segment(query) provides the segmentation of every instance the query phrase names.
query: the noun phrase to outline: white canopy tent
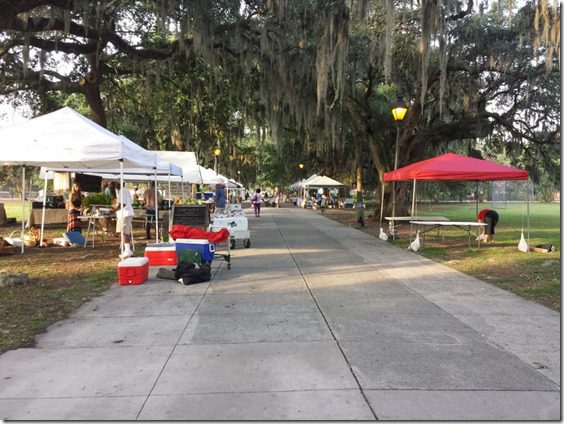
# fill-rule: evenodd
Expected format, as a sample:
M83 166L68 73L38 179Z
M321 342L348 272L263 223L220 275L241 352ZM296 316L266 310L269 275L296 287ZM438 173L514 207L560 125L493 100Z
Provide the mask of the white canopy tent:
M4 144L0 161L1 166L44 166L54 168L95 169L102 169L121 168L120 164L126 169L134 167L145 167L153 168L155 159L153 155L148 151L107 130L70 108L67 107L9 127L0 128L0 146Z
M46 167L42 168L42 173L44 170L60 172L62 171L73 172L81 172L86 174L99 176L105 179L113 179L116 175L120 174L120 186L123 186L123 180L141 180L148 181L152 180L156 182L164 178L168 179L169 185L169 194L170 190L171 176L179 177L182 182L182 168L175 164L163 159L153 151L148 151L149 154L153 156L154 164L151 168L147 167L133 167L129 168L124 172L120 169L74 169L62 168L54 169ZM129 148L140 153L138 154L145 154L146 150L124 136L119 136L125 143L129 144ZM156 226L158 229L158 203L156 206ZM158 198L157 193L157 184L155 184L155 199ZM158 244L158 230L156 233L156 241ZM43 225L40 233L43 234Z
M25 166L42 166L65 169L71 168L78 169L114 169L119 168L123 175L123 169L136 168L151 168L155 166L155 156L144 149L140 150L117 135L100 126L69 107L65 107L54 112L49 113L9 127L0 128L0 150L2 154L0 161L1 166L22 166L22 174L23 184L22 201L23 215L25 215ZM22 218L22 241L25 229L25 218ZM22 242L22 254L25 247Z
M120 174L120 186L123 186L123 181L156 181L169 181L169 194L170 192L170 182L173 175L182 179L182 169L176 165L161 159L155 155L154 156L157 165L151 168L145 167L129 168L123 172L119 169L78 169L42 167L40 173L41 176L47 180L49 175L48 171L59 172L78 172L90 175L95 175L107 180L111 180ZM156 204L156 226L158 229L158 204ZM155 183L155 199L158 198L157 193L158 187ZM43 221L42 219L41 236L43 239ZM156 242L159 243L158 234L156 231ZM134 143L128 139L123 137L128 143ZM139 146L135 144L136 148L144 150Z
M325 176L313 176L304 182L304 187L317 188L340 188L345 187L345 185L329 177Z
M305 191L304 190L307 185L308 182L318 177L318 174L314 174L309 177L296 182L291 186L292 189L298 191L298 198L300 202L304 199L305 195Z
M337 189L344 188L347 186L327 176L311 176L304 184L304 190L315 189L315 188L320 189Z

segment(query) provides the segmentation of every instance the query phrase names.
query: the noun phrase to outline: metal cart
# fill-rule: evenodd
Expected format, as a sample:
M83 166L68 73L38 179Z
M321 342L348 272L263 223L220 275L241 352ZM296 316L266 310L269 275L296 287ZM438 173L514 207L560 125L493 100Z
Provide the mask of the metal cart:
M248 249L251 245L250 231L248 229L248 219L243 215L236 215L234 216L213 216L211 220L210 231L216 231L222 228L226 228L229 230L230 234L229 244L231 249L235 248L238 240L243 242L243 246Z
M230 238L222 242L214 242L215 249L213 260L220 258L227 262L227 269L231 269L231 257L230 253L231 247L231 240ZM215 232L225 227L214 227L210 225L209 232ZM222 249L225 244L225 250Z

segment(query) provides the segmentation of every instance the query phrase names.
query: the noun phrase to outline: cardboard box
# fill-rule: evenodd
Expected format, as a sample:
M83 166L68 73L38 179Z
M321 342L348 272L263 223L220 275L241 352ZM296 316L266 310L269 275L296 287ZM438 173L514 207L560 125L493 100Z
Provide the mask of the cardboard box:
M177 265L176 244L174 243L148 243L145 248L144 256L149 259L149 266L160 266Z
M136 285L143 284L147 280L149 271L149 260L145 257L133 257L122 260L118 264L118 285Z
M215 252L215 244L210 242L206 239L180 239L176 239L176 249L177 257L179 256L179 252L183 250L188 249L199 251L203 262L210 262L213 260Z

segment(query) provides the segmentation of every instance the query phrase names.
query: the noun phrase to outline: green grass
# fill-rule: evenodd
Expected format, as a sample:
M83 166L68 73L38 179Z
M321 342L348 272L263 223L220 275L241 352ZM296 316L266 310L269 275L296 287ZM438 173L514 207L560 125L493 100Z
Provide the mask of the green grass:
M65 318L82 304L99 295L108 289L115 280L115 267L109 263L98 265L99 269L82 276L77 270L76 281L67 281L57 278L55 271L51 271L46 267L42 267L41 272L36 272L32 283L25 286L11 287L0 287L0 353L16 348L33 346L35 342L35 336L44 331L52 324ZM42 276L49 276L47 280L41 280ZM14 269L14 271L25 271L22 269Z
M551 243L560 251L560 204L530 203L529 208L530 234L530 246L543 243ZM511 204L506 208L497 208L496 210L501 217L495 229L496 233L496 242L514 242L518 244L522 228L527 239L527 204ZM424 216L440 215L448 217L451 221L476 221L476 209L474 204L464 203L466 204L439 204L419 209L419 215ZM480 209L485 208L494 209L490 204L480 205ZM464 232L452 233L458 237Z
M3 203L6 213L7 218L16 218L17 221L21 221L22 217L22 204L21 200L13 199L8 200L0 200L0 203ZM26 202L25 208L26 220L28 219L31 206L31 202Z
M540 302L556 310L560 310L561 287L560 280L560 204L529 204L530 233L529 246L541 244L552 244L557 248L555 253L525 253L517 250L522 228L527 240L527 204L512 204L505 208L495 208L501 217L496 227L495 243L482 244L480 249L472 237L470 249L467 243L467 237L465 231L448 228L441 230L441 236L437 237L436 232L432 231L426 234L425 246L418 252L424 256L527 298ZM442 215L454 221L476 221L476 205L466 204L438 204L419 208L419 215ZM406 248L410 240L406 237L393 243ZM486 203L479 208L493 208Z

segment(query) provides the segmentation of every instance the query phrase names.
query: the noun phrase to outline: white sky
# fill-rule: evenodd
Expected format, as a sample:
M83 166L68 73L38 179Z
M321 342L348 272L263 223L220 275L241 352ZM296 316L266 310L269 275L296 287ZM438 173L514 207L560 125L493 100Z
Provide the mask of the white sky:
M30 119L23 115L29 115L29 112L26 108L22 107L15 109L10 105L3 103L0 99L0 128L13 125L24 121Z

